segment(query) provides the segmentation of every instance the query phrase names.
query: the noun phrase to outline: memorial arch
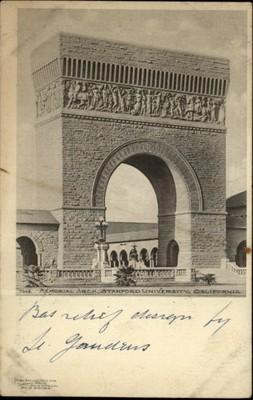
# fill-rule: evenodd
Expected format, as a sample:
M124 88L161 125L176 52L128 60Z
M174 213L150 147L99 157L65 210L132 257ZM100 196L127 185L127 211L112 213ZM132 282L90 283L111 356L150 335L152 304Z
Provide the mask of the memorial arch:
M148 178L156 194L158 205L158 261L156 267L167 266L167 246L173 239L179 245L177 268L206 268L219 267L225 254L226 234L226 187L225 183L226 147L226 114L225 105L229 84L229 62L225 59L125 44L68 34L60 33L34 50L32 56L32 70L37 110L37 169L40 179L37 196L40 209L48 208L59 223L58 268L65 270L83 270L90 269L97 251L93 248L98 236L95 224L102 217L106 218L105 194L111 175L120 164L125 163L138 169Z

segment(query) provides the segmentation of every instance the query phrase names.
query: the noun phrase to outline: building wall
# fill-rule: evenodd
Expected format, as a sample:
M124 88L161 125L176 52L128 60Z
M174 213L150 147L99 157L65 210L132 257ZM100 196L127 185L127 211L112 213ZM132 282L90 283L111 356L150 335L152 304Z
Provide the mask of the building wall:
M157 139L176 147L189 162L196 173L202 190L205 211L218 211L225 212L225 134L221 133L202 131L196 127L190 130L184 127L176 128L132 125L127 123L108 121L91 121L70 116L69 118L63 117L63 145L64 149L63 156L64 180L64 207L90 207L92 189L97 172L103 161L114 149L127 142L136 139Z
M225 138L224 133L204 132L197 130L190 131L183 128L179 129L132 125L107 121L102 122L83 120L72 118L63 118L63 161L64 175L63 192L65 221L72 215L75 221L75 229L72 221L70 227L65 223L65 237L64 241L66 252L65 264L67 268L77 265L83 266L87 265L85 260L95 257L93 248L94 238L96 234L92 223L87 231L87 225L83 223L88 210L81 210L91 207L91 195L94 182L98 170L104 160L115 148L129 140L140 138L156 138L174 146L186 157L197 175L202 191L205 213L218 213L209 217L201 214L193 216L192 226L193 232L191 239L195 252L192 260L200 266L203 261L206 266L220 265L219 256L224 252L225 230L225 215L218 215L225 213ZM104 210L91 212L97 217L104 214ZM82 245L76 253L74 241L78 244L82 239ZM72 251L75 251L75 262L69 258ZM209 231L203 236L203 230ZM70 211L66 208L76 208ZM210 259L207 263L206 256ZM182 235L183 230L178 234Z
M233 208L228 208L227 225L227 256L230 261L235 261L236 254L238 245L243 241L246 240L246 207L245 206L241 207Z
M38 263L43 267L50 268L54 259L57 263L58 255L58 245L59 247L58 238L58 230L56 226L52 225L43 225L37 224L39 225L23 224L17 224L17 228L16 237L18 238L22 236L26 236L33 240L36 247L38 258Z
M63 181L63 168L62 163L63 159L62 154L62 127L61 120L58 118L46 122L46 124L41 121L36 127L36 151L37 173L37 205L38 209L44 209L51 210L61 208L63 202L62 198L63 188L62 189Z
M192 256L193 264L198 268L205 268L220 267L220 260L225 257L225 248L226 244L225 240L226 236L226 216L214 214L214 215L197 214L193 216L192 221L191 229L192 235Z

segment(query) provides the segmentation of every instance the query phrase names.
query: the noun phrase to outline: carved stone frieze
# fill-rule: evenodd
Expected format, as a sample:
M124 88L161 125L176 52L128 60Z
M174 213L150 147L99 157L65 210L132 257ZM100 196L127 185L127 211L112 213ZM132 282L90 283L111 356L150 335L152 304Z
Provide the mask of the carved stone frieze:
M129 114L133 116L143 116L167 119L181 120L212 123L225 125L225 102L224 98L178 93L167 90L161 90L140 88L104 83L98 83L82 80L57 80L38 92L36 96L36 101L37 117L42 117L64 107L70 110L76 109L81 110L107 112L115 114Z
M36 105L37 117L41 117L54 111L62 107L63 87L61 80L60 80L53 82L45 88L36 93Z
M172 92L168 90L160 90L130 87L114 84L89 82L84 80L65 80L64 85L64 107L69 109L92 110L112 113L127 114L135 116L141 116L158 117L168 119L195 121L225 125L225 100L221 98L203 95L204 96Z

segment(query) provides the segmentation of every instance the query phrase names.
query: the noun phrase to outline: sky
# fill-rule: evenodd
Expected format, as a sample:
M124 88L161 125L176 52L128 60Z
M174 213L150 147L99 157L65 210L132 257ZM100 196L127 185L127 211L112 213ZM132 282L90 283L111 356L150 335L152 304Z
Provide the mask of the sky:
M246 12L242 11L172 10L112 10L62 9L59 2L58 8L52 9L20 9L18 17L18 116L17 139L17 208L36 208L36 187L35 130L35 100L31 74L30 55L33 49L59 31L79 34L98 38L176 50L205 54L211 56L230 58L231 79L227 103L227 152L227 197L246 189L246 64L247 60L246 49L247 38L246 31ZM109 183L106 196L107 214L107 220L152 222L156 220L157 212L156 197L148 180L138 170L126 165L121 165L113 174Z

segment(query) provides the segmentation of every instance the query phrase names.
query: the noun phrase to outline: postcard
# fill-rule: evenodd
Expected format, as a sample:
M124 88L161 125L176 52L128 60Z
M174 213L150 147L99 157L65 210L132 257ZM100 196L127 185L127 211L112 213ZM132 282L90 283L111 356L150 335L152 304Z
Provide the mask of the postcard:
M1 121L1 235L2 239L1 276L2 293L1 336L1 391L2 395L39 396L75 396L189 398L242 398L251 396L251 139L251 67L251 7L250 3L138 2L3 1L2 6Z

